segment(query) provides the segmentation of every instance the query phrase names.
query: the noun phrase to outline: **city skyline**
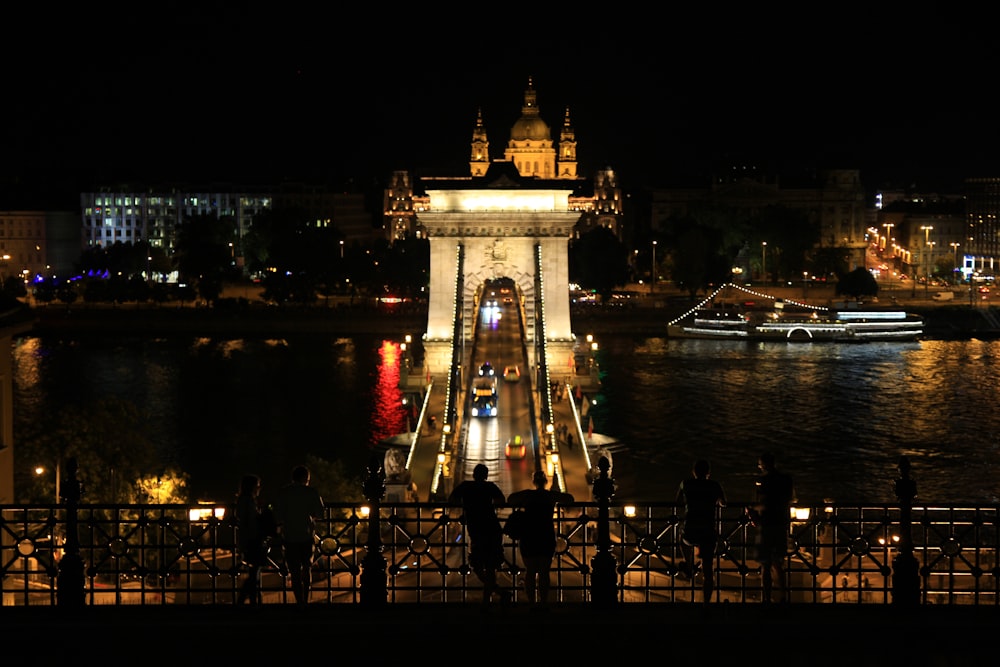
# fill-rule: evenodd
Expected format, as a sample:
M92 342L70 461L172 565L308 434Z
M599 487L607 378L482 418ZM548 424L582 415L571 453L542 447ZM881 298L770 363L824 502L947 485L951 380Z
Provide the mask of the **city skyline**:
M362 19L352 40L344 38L350 26L314 25L247 11L236 16L212 7L195 17L174 12L153 22L133 17L67 17L48 39L86 34L78 52L54 66L36 55L41 32L25 31L4 45L2 64L10 96L0 142L8 182L71 182L78 187L124 181L330 181L383 179L397 168L446 175L465 173L476 114L481 109L493 159L501 158L530 76L534 83L541 113L556 139L567 107L577 136L581 173L590 176L597 168L613 167L627 187L703 184L718 164L753 164L771 175L823 168L859 168L867 185L949 187L967 177L996 175L1000 135L983 87L1000 59L980 22L910 9L905 32L893 27L900 20L884 8L825 19L821 30L789 30L760 15L709 20L691 10L668 26L622 26L589 39L587 27L504 33L505 21L483 34L446 28L419 14L373 29Z

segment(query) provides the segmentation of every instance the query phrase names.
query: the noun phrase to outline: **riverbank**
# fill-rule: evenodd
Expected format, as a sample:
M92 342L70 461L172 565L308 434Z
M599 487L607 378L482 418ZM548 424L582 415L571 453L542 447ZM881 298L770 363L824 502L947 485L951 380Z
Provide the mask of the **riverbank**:
M205 336L229 335L236 331L245 336L276 337L291 335L419 334L427 329L426 307L387 308L365 306L313 307L273 307L256 305L228 308L129 305L114 307L88 304L76 306L50 305L33 309L34 323L31 332L38 335L79 334L159 335L178 334ZM681 315L698 302L684 295L670 294L618 306L576 305L571 312L572 329L577 335L621 333L643 336L665 336L667 322ZM900 297L896 303L899 308L923 316L926 324L923 339L1000 338L1000 313L984 304L969 305L943 304L926 299ZM821 299L810 299L810 303L823 303Z

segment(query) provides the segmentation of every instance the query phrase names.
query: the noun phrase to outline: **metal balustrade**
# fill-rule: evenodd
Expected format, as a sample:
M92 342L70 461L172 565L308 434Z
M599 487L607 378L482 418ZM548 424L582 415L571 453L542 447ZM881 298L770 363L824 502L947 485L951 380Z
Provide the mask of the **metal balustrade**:
M245 571L235 553L237 530L232 509L182 505L80 505L76 515L79 554L84 566L84 602L89 605L234 604ZM381 503L377 521L371 521L363 506L329 502L325 518L318 524L311 601L356 604L362 599L362 573L368 562L369 526L378 526L383 560L386 603L479 601L481 586L470 569L460 509L437 503ZM840 503L799 508L792 522L786 568L788 593L792 602L841 605L893 603L896 559L900 554L900 505L848 505ZM917 560L920 604L997 606L1000 599L1000 567L998 563L1000 506L966 507L916 506L910 509L913 557ZM620 603L701 601L700 573L688 578L681 567L680 510L674 503L639 503L629 506L608 504L608 531L615 570L615 596ZM61 561L66 545L68 508L60 505L0 505L0 589L3 605L57 605ZM592 602L594 558L599 552L599 503L583 502L558 508L554 518L559 536L552 572L552 602ZM760 602L760 567L754 559L754 528L741 509L750 502L734 502L718 511L719 545L716 555L716 601ZM277 547L262 579L264 603L292 602ZM524 599L518 583L521 566L515 544L507 540L501 582L518 598Z

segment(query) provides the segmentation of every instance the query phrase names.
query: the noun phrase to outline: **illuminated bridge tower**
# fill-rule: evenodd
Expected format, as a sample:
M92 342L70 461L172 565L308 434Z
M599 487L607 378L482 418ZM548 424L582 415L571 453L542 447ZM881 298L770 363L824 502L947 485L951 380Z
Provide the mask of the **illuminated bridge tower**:
M577 175L577 144L567 108L558 141L554 143L549 125L541 117L533 82L529 79L518 120L512 126L503 159L491 161L482 112L478 110L471 142L469 177L421 178L425 197L417 208L417 219L430 240L430 289L428 323L425 338L425 361L433 370L445 369L450 360L450 346L455 334L455 317L461 316L465 341L472 341L475 311L484 282L509 277L517 286L523 308L529 363L535 365L536 296L544 299L547 360L550 369L567 370L574 340L570 327L568 267L568 244L582 215L593 210L593 195L580 197L586 181ZM535 247L540 248L540 272L535 265ZM543 285L544 294L536 294L538 284ZM459 277L458 255L463 258Z
M528 353L532 355L535 341L536 296L544 300L548 362L551 368L565 367L575 340L570 326L568 264L568 244L581 213L569 209L568 201L573 190L572 183L558 180L522 179L511 163L494 162L483 177L425 180L428 209L417 214L430 243L430 274L428 320L424 346L426 364L439 371L448 367L457 316L463 319L462 336L470 343L474 335L475 311L485 281L503 278L511 278L517 287L524 312ZM543 294L537 294L535 246L540 249Z

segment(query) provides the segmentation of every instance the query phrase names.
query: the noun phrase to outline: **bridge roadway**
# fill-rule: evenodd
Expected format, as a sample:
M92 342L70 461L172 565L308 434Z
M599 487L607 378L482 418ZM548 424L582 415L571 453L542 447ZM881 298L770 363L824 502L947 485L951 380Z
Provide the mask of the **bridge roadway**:
M564 385L560 397L553 405L554 423L571 430L573 446L568 446L565 439L557 439L554 450L543 430L538 436L540 440L538 453L531 446L533 433L543 428L531 410L529 391L533 392L536 413L540 408L541 398L531 379L532 371L526 362L522 331L514 305L500 305L500 317L485 314L478 328L477 338L464 365L468 371L458 403L461 415L454 441L448 447L455 450L449 477L444 481L445 496L454 484L471 475L474 465L484 462L490 470L490 479L498 484L506 495L518 490L531 487L531 477L536 467L536 456L540 454L543 460L537 466L547 470L553 452L557 454L560 486L578 500L591 500L591 489L588 474L594 464L590 453L608 439L600 434L588 433L581 428L579 416L584 409L583 398L597 389L597 384L593 374L576 375L550 374L550 379ZM430 387L424 413L417 426L420 434L410 457L410 479L416 486L417 500L432 500L433 477L442 443L440 429L430 430L426 422L427 416L435 415L439 424L445 409L447 378L415 374L410 377L410 388L423 391ZM487 360L493 365L499 395L498 418L473 418L466 415L468 390L480 367ZM524 460L507 460L503 452L506 440L519 433L530 446ZM521 379L517 383L503 381L502 375L504 366L515 363L521 371ZM578 446L581 441L588 441L589 447Z

